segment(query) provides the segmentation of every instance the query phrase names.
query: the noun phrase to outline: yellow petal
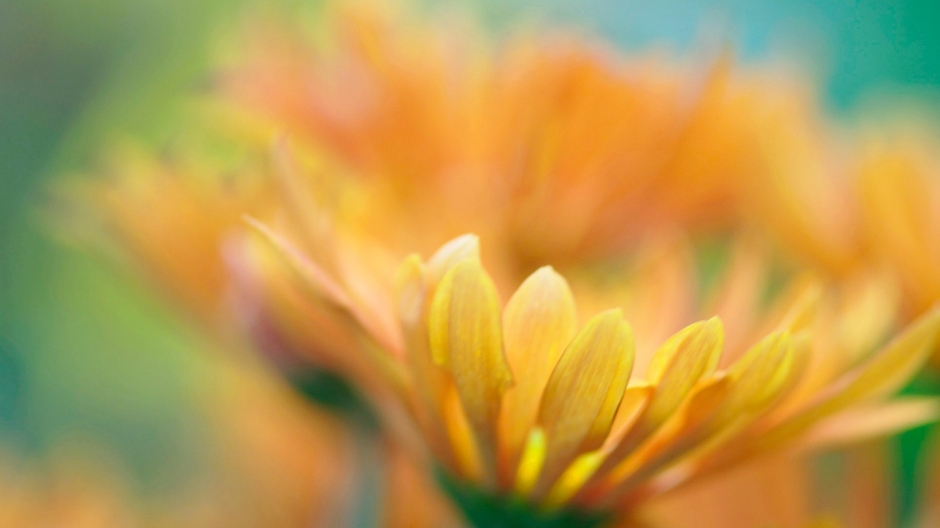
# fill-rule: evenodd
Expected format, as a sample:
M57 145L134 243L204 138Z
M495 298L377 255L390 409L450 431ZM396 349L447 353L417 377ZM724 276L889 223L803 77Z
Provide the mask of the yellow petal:
M647 379L654 387L652 397L636 424L617 445L604 464L604 470L612 467L635 449L661 426L682 404L699 381L714 372L721 355L723 338L723 328L719 319L713 318L690 325L666 341L656 352L647 371Z
M777 309L771 309L771 313L776 312L781 314L778 319L773 330L784 331L795 334L809 327L814 320L820 308L823 296L823 287L818 278L807 275L796 281L788 294L782 294Z
M503 486L512 486L521 453L536 419L541 396L547 382L564 349L576 332L575 304L567 282L550 267L544 267L532 274L520 287L509 301L504 311L504 340L506 356L512 371L525 375L518 376L515 386L506 393L500 417L500 479Z
M644 381L632 381L626 390L612 425L610 434L605 441L602 451L610 454L616 446L620 444L625 435L634 428L636 424L644 415L655 394L655 387Z
M311 182L304 179L296 158L285 136L277 139L272 147L272 159L275 171L276 181L279 185L285 210L293 224L299 227L304 237L305 247L327 272L337 273L335 257L330 250L335 243L333 239L334 229L332 216L325 206L324 186L322 182Z
M426 275L426 268L417 254L412 254L405 259L396 271L395 280L395 288L398 312L399 317L406 326L413 326L420 321L423 315L428 287Z
M648 381L656 386L656 393L649 406L647 415L649 420L655 423L659 423L678 408L687 395L700 379L713 373L720 358L723 340L723 328L719 319L713 318L707 321L695 323L684 329L668 340L655 354L648 370L647 377Z
M602 444L608 433L630 377L635 353L631 329L623 319L620 310L612 310L600 314L591 319L575 337L562 355L547 384L540 408L538 422L545 432L547 441L546 460L535 491L537 495L543 494L566 468L581 452L593 450Z
M751 422L779 396L790 384L794 361L793 341L787 332L771 334L753 347L733 365L725 375L710 380L699 388L686 403L681 420L672 421L671 425L640 448L638 452L612 471L607 483L622 479L615 493L622 493L668 467L686 454L710 442L720 441Z
M526 442L517 472L514 488L519 495L524 496L530 493L531 489L535 484L545 458L545 438L544 431L537 427L532 429Z
M502 395L512 385L512 375L503 352L498 294L493 283L476 260L463 260L447 272L434 294L430 309L428 326L431 355L435 363L450 372L469 421L477 435L477 440L487 464L495 462L495 431Z
M729 369L728 376L732 384L727 403L722 409L729 419L733 419L742 413L750 413L758 411L775 398L790 379L789 375L794 363L794 355L793 340L788 332L779 332L769 335L753 347Z
M648 440L621 460L614 460L615 465L605 464L582 494L584 499L592 503L608 503L670 464L708 437L714 430L713 423L727 402L732 389L732 383L728 376L720 373L701 381L693 390L678 412L674 415Z

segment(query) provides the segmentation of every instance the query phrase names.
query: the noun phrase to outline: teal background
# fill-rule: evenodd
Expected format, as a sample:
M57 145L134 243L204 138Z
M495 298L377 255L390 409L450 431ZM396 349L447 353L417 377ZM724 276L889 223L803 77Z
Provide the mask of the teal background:
M50 177L93 161L96 147L120 132L157 138L172 119L172 102L181 94L198 87L217 28L233 23L251 2L244 0L5 0L0 3L0 442L39 456L62 439L82 438L107 445L133 468L141 488L167 488L199 464L204 435L191 395L211 375L196 350L205 346L191 326L177 318L132 282L89 254L54 242L36 214ZM915 95L935 110L940 73L940 3L928 1L741 1L589 2L480 0L459 3L497 30L521 21L531 24L562 22L603 34L624 49L641 49L652 43L693 57L702 42L731 43L744 63L791 55L816 76L824 105L835 117L852 119L880 105L882 98ZM896 442L902 469L898 487L903 518L910 518L915 496L917 463L929 431L923 429L902 435ZM924 378L908 390L937 394L937 381Z

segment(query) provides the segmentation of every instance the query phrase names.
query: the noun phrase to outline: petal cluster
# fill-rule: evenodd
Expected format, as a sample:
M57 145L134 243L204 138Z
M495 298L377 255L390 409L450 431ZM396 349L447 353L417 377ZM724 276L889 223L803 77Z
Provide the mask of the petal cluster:
M940 327L940 310L926 314L880 350L853 362L829 362L821 344L848 346L852 336L827 341L816 324L826 311L818 288L803 286L759 327L766 327L738 356L723 362L724 326L717 317L690 324L657 346L642 372L634 369L638 353L632 330L619 309L604 311L581 321L568 282L548 266L530 275L502 307L497 288L481 264L477 239L469 234L449 242L425 263L416 255L407 258L396 273L395 296L405 346L397 395L434 459L457 478L489 491L517 496L545 510L567 505L603 511L632 507L667 490L774 450L805 443L832 441L832 423L841 423L842 438L876 433L894 426L891 422L858 425L842 413L863 406L886 406L884 416L904 415L910 424L934 418L938 407L931 402L884 403L883 399L912 375L930 353ZM835 322L857 316L839 312L826 326L837 326Z

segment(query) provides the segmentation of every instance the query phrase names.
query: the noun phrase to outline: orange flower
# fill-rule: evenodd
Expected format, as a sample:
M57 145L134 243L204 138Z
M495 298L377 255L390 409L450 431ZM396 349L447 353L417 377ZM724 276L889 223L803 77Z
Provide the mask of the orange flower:
M389 245L429 251L461 232L478 232L525 274L548 261L560 266L617 252L667 225L697 232L727 226L737 213L733 201L742 182L760 178L770 170L763 155L759 123L768 112L767 93L777 92L732 74L729 59L721 58L710 71L662 64L653 57L625 58L597 43L568 38L512 39L491 54L462 31L426 25L368 3L327 9L325 26L329 44L316 45L291 36L281 28L261 34L222 76L221 91L239 116L261 117L268 130L289 131L301 148L314 150L346 167L363 187L362 220Z
M497 288L481 266L476 237L464 236L447 244L425 263L417 256L408 257L398 271L396 291L401 340L381 333L373 318L381 306L357 301L339 280L326 274L282 237L259 225L260 230L304 279L315 302L331 304L347 314L366 340L385 354L379 371L385 372L435 460L459 480L489 491L521 497L545 510L571 504L588 510L633 509L648 499L685 482L794 443L812 430L825 437L891 430L900 422L928 420L938 412L933 402L879 402L917 370L935 340L940 319L938 310L924 316L888 345L859 363L858 358L878 336L858 336L858 324L872 315L854 302L835 312L822 301L819 287L801 286L759 328L767 328L748 340L740 355L720 368L725 328L717 317L692 324L665 340L648 359L645 373L634 372L637 352L632 330L619 310L608 310L579 324L572 292L564 279L547 266L530 275L502 308Z

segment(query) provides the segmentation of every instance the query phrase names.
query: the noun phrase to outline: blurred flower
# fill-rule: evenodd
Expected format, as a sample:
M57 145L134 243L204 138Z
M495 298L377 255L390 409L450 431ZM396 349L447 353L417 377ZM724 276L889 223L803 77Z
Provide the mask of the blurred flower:
M321 39L313 42L280 26L259 28L220 77L220 94L262 130L288 131L302 144L345 166L363 187L360 219L387 243L406 237L399 247L428 251L461 232L475 232L490 242L504 261L489 264L494 271L505 265L520 278L546 262L561 267L614 254L667 227L695 233L725 233L754 225L784 250L784 257L842 278L864 269L889 267L901 280L910 317L924 312L940 297L936 219L935 172L928 132L911 128L876 140L852 141L825 120L808 83L773 70L733 69L728 57L718 58L709 72L669 63L658 56L627 58L584 38L509 38L494 50L481 45L473 27L424 24L386 3L359 2L327 7Z
M856 275L862 270L878 270L894 277L901 287L902 314L909 320L925 312L940 300L940 246L937 242L940 224L936 211L940 210L940 161L932 154L937 134L910 121L899 120L876 131L867 131L856 143L836 145L837 134L824 135L813 145L805 142L812 136L805 134L783 134L768 151L780 159L781 171L773 180L750 188L754 206L750 211L750 219L760 227L765 237L780 248L782 256L800 266L809 266L837 280Z
M387 6L366 2L329 5L318 41L311 42L279 26L258 29L219 79L220 93L231 102L230 111L259 130L287 132L305 149L312 149L347 168L362 188L361 220L390 245L404 238L401 247L429 251L461 232L474 232L490 242L512 270L523 275L548 262L560 267L627 248L647 234L667 226L695 232L727 226L737 212L733 204L740 181L758 179L770 169L761 154L760 120L768 113L765 93L777 94L770 84L752 85L742 75L732 75L729 57L720 57L709 70L669 63L660 56L626 58L596 41L570 37L509 39L493 51L481 45L475 31L462 26L424 24Z

